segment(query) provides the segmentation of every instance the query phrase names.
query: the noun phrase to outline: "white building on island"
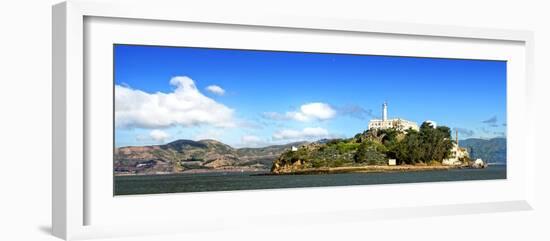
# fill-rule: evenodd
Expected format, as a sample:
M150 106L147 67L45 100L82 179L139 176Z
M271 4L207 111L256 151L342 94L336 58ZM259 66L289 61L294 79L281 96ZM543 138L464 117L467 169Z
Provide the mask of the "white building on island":
M368 126L368 129L388 129L393 128L400 131L405 131L409 129L409 128L417 131L420 129L419 128L416 122L411 121L399 118L388 119L388 109L387 104L385 101L382 106L382 119L371 119Z

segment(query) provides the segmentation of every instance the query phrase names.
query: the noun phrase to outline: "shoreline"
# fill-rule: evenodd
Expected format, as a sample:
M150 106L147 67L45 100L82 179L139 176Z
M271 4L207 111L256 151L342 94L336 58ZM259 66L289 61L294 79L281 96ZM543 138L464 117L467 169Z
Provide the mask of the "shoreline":
M257 174L260 175L302 175L325 174L352 173L380 173L403 172L428 171L446 170L466 168L468 167L456 166L444 166L442 165L432 166L400 165L396 166L376 165L371 166L363 166L347 167L311 168L292 170L276 172L272 172L264 174Z
M146 173L115 173L114 175L115 177L120 176L154 176L173 175L177 175L181 174L188 175L197 174L220 173L250 173L265 172L269 172L269 169L251 168L227 168L225 169L193 169L180 172L168 172Z
M174 175L186 175L212 173L251 173L255 176L266 176L289 175L304 175L327 174L354 173L384 173L407 172L430 171L436 171L456 169L468 169L472 167L464 166L452 166L436 165L432 166L410 165L399 165L395 166L379 165L367 166L332 167L297 169L276 172L272 172L267 169L246 168L240 169L235 168L221 169L198 169L181 172L149 173L115 173L114 176L151 176ZM496 166L503 165L505 164L492 164L491 166Z

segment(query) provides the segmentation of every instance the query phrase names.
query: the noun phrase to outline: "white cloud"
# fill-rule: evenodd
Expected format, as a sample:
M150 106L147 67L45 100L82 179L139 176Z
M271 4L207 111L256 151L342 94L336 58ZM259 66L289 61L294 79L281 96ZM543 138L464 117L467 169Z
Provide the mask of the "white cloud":
M317 102L309 103L300 106L298 111L287 112L283 114L275 112L266 112L262 114L266 118L274 120L294 120L304 122L308 122L314 120L327 120L336 117L336 111L329 105L325 103Z
M312 120L313 119L301 112L287 112L286 115L288 118L294 120L303 122L307 122Z
M217 85L211 85L207 87L206 86L206 90L214 94L219 95L221 96L225 94L225 90L219 86Z
M163 142L170 137L168 133L164 132L165 131L158 130L154 129L156 130L152 130L149 134L150 138L155 141L159 142Z
M163 143L170 138L170 135L164 131L156 129L155 129L146 134L140 134L136 136L136 140L139 142L144 142L151 143L149 142Z
M316 103L311 103L303 105L300 107L301 113L299 113L305 116L305 117L309 117L316 118L322 120L330 119L334 117L336 113L336 111L332 109L330 105L323 103L318 102Z
M209 125L216 127L234 127L235 123L233 115L234 110L227 107L203 95L196 87L193 80L188 77L181 76L171 78L170 84L176 87L175 91L168 93L157 92L155 93L147 93L143 91L120 85L115 85L115 123L117 127L124 128L138 127L143 128L163 128L178 125L186 127L194 126Z
M331 136L327 130L323 128L317 127L310 127L299 130L287 129L278 131L273 134L273 139L276 140L306 140L315 139L330 138Z

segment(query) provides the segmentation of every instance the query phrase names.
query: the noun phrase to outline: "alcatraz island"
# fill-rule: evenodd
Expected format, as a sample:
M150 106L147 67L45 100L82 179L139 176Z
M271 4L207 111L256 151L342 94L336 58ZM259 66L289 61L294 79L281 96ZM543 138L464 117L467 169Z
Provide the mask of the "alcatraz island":
M281 154L273 163L269 175L310 174L360 172L397 172L412 171L445 170L455 168L487 168L487 163L480 159L472 160L466 148L459 147L458 131L455 132L455 141L451 136L451 129L446 126L438 126L435 121L426 120L419 127L415 122L399 118L388 119L388 105L385 101L382 106L382 119L372 119L369 123L367 130L347 139L327 139L292 147Z

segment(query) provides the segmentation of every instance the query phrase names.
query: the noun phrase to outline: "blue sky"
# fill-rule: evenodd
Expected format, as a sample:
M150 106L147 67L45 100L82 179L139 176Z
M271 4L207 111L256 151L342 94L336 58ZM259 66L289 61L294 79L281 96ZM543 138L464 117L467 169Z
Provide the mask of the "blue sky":
M488 138L505 135L506 125L506 62L494 61L331 54L169 47L114 45L115 69L115 146L159 144L179 139L215 139L235 147L268 145L323 138L350 137L365 130L370 119L380 117L382 102L388 101L390 118L399 117L420 123L428 119L459 130L460 139L474 137Z

